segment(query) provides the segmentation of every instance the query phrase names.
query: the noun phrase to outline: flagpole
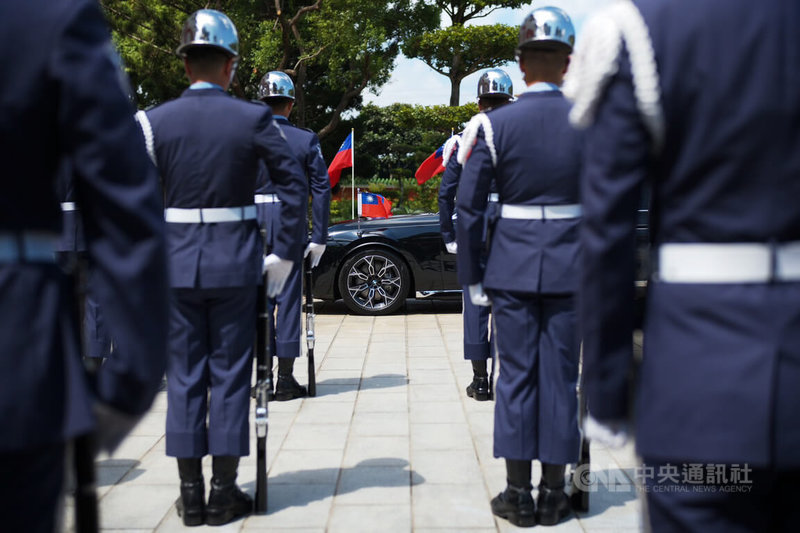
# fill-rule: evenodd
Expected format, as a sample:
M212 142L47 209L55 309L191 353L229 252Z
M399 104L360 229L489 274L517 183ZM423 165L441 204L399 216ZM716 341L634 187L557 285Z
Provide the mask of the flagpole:
M354 133L354 128L351 128L351 219L355 219L355 198L354 175L354 154L355 150Z

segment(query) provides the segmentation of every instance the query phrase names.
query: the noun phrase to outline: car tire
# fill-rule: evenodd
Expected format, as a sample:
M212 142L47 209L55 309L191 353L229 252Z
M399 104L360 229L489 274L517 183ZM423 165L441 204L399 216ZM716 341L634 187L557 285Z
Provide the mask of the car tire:
M352 313L367 315L384 315L393 313L404 305L410 286L410 276L405 261L395 253L381 248L370 248L357 252L346 258L338 275L338 287L344 303Z

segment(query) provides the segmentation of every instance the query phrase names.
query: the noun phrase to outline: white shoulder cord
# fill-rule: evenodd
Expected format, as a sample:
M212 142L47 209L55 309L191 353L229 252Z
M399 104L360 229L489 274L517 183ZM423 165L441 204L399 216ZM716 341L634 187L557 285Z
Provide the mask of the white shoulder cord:
M451 156L456 153L459 145L460 138L460 134L457 134L450 137L445 143L443 150L443 159L442 166L446 167Z
M497 155L493 138L493 129L489 117L484 113L477 113L469 122L463 133L458 152L457 160L462 166L466 163L476 142L479 129L482 127L484 131L485 140L491 156L493 166L497 166Z
M154 165L157 165L156 157L154 147L154 138L151 124L145 111L139 109L134 116L141 128L143 133L148 154Z
M653 139L654 151L660 150L665 136L665 124L661 102L660 82L652 43L648 29L641 14L633 3L627 0L617 3L589 20L573 55L573 62L566 77L563 89L565 96L574 102L569 119L577 128L586 128L593 123L600 97L607 84L618 70L620 53L624 41L630 58L635 96L642 119Z

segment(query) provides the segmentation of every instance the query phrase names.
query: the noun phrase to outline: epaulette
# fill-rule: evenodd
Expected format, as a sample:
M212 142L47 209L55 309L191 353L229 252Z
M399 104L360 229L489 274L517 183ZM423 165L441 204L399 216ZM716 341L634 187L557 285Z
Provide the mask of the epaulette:
M489 117L484 113L477 113L470 121L464 130L459 147L457 159L462 166L466 163L477 140L477 136L480 128L483 128L485 141L490 153L493 165L497 165L497 156L493 138L493 129Z
M575 50L570 68L565 78L563 89L565 96L574 102L569 116L572 124L579 128L587 128L594 122L596 110L604 90L611 79L618 71L621 52L624 44L629 54L637 107L644 123L653 140L654 150L658 151L662 145L665 133L665 124L661 102L660 82L651 39L646 23L636 6L630 0L615 4L591 18L586 24Z

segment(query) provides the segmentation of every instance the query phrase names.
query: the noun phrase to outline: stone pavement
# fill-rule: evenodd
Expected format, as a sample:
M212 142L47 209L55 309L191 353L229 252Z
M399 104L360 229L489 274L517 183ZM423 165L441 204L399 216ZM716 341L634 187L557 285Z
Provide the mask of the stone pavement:
M409 302L406 314L383 317L348 316L341 304L317 303L316 330L317 398L269 403L268 464L268 515L251 517L212 529L221 532L448 532L490 533L518 529L491 514L489 500L506 486L504 462L492 456L493 402L475 402L463 393L471 377L471 366L463 360L460 302ZM97 468L102 530L131 533L186 531L173 506L179 490L175 459L165 457L166 392L160 392L150 412L113 455L99 457ZM631 446L619 451L592 446L592 469L597 478L588 513L546 529L552 533L640 531L640 505L633 480L636 460ZM242 459L238 483L252 495L255 487L255 440L251 429L251 455ZM307 359L299 359L294 374L305 384ZM65 513L66 531L71 531L72 513L69 503ZM211 477L209 457L204 461L206 484ZM534 485L540 474L534 462ZM194 531L213 530L204 525Z

